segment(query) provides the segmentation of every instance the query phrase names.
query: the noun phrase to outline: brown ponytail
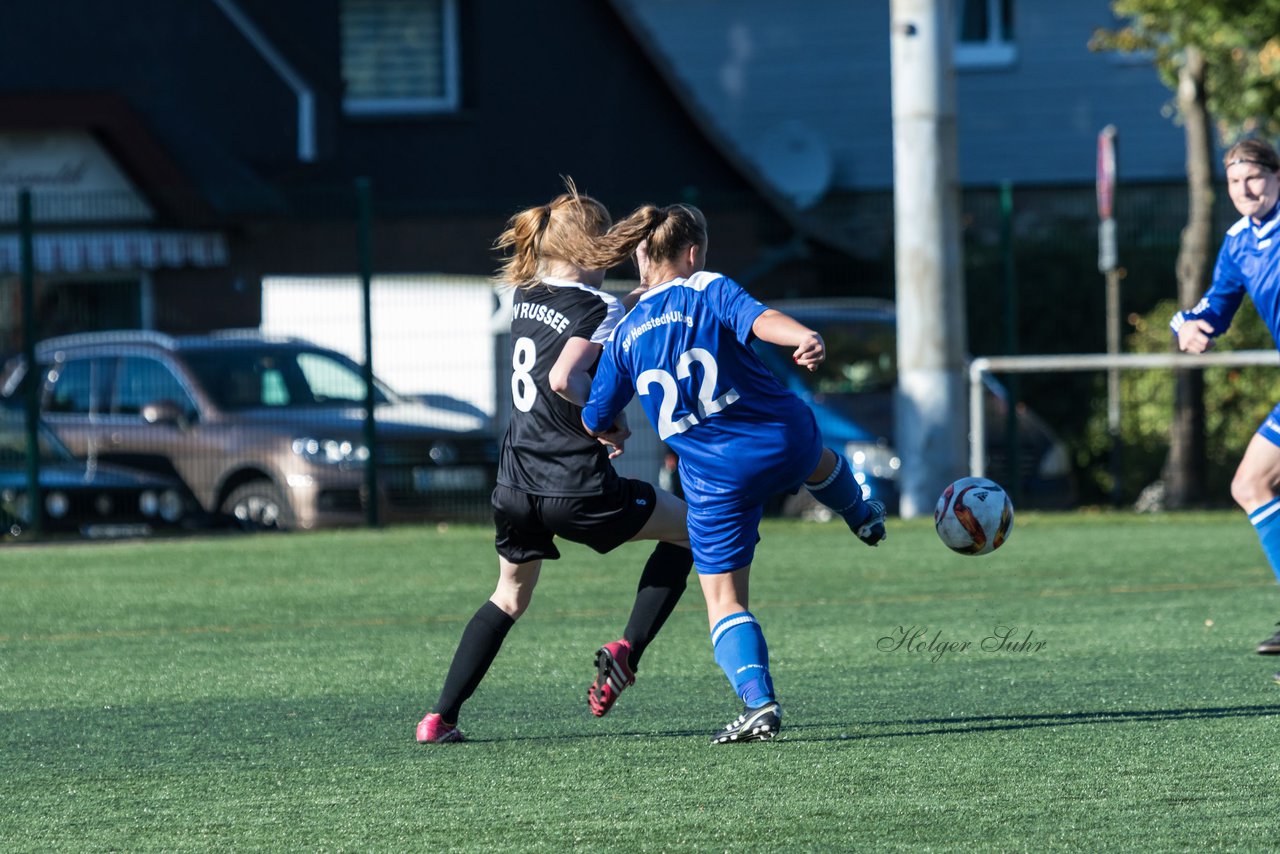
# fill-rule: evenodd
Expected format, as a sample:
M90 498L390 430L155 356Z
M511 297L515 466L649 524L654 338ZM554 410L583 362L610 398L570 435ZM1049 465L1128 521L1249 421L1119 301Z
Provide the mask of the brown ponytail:
M640 243L647 240L647 253L650 261L660 263L673 261L690 245L703 246L707 240L707 227L704 215L695 206L676 204L661 208L646 203L614 225L602 239L596 241L588 266L595 268L609 268L621 263L634 254Z

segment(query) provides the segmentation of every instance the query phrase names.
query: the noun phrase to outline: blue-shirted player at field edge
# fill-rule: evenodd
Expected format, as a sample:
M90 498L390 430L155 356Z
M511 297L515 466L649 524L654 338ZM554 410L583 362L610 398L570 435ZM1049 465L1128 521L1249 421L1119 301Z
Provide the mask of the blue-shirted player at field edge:
M602 254L591 262L610 268L634 253L647 289L615 329L604 350L583 415L584 427L607 440L610 425L636 392L661 439L679 455L680 477L688 507L688 529L694 560L707 606L714 656L745 705L744 712L711 739L714 744L768 740L780 731L781 713L770 674L767 647L760 625L748 607L749 574L765 502L773 495L805 485L819 501L841 515L862 541L874 546L885 538L885 509L879 501L866 501L844 458L824 446L811 410L779 382L748 345L755 338L792 349L796 365L814 371L826 356L822 337L783 313L765 307L730 278L703 270L707 249L706 221L699 210L682 204L661 208L645 205L617 223L597 244Z
M1224 156L1229 196L1242 218L1228 230L1214 268L1212 286L1194 308L1176 313L1171 322L1181 350L1191 353L1203 353L1212 346L1213 339L1226 331L1247 292L1280 347L1280 157L1271 145L1255 138L1235 144ZM1247 512L1271 567L1280 581L1280 404L1276 405L1252 438L1231 482L1231 497ZM1259 654L1280 654L1280 631L1257 647Z

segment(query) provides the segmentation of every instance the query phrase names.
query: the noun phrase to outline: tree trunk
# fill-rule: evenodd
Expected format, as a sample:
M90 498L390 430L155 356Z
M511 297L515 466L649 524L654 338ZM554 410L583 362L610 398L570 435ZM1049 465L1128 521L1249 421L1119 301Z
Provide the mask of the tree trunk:
M1180 68L1177 95L1178 109L1184 124L1189 200L1188 222L1182 233L1176 268L1179 304L1184 307L1195 306L1209 285L1213 199L1213 187L1211 122L1206 106L1204 56L1196 47L1187 47L1185 64ZM1205 424L1203 370L1176 370L1175 375L1174 413L1169 456L1166 466L1167 507L1184 508L1203 503L1206 483Z

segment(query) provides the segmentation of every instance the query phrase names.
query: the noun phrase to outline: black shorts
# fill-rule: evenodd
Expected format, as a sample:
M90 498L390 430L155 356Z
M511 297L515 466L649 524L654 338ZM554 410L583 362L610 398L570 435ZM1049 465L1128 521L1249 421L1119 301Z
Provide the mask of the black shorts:
M639 480L619 478L616 489L604 495L568 497L552 497L533 495L502 485L496 486L492 497L496 534L496 549L502 557L514 563L524 563L541 559L558 559L560 554L553 541L556 536L588 546L602 555L631 540L645 526L656 506L656 494L653 485Z

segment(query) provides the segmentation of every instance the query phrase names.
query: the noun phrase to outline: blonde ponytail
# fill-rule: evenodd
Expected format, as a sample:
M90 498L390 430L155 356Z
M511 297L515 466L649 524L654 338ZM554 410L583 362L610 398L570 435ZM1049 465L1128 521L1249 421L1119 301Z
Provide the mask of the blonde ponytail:
M499 252L511 252L497 272L496 277L499 281L518 287L529 287L537 283L546 273L547 261L561 261L583 269L599 269L589 262L594 241L606 233L611 224L611 218L602 204L593 198L580 194L571 178L565 177L566 192L546 204L524 210L512 217L493 245Z

